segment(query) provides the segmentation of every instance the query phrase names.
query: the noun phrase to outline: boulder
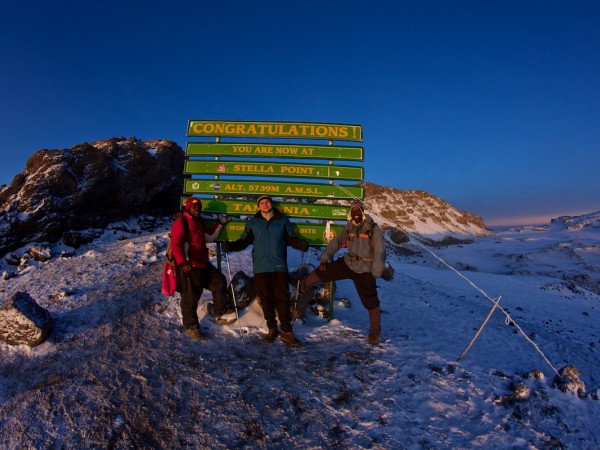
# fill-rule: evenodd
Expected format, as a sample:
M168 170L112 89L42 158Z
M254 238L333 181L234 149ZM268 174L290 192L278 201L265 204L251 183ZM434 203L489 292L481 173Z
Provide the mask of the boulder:
M46 262L52 258L51 250L47 247L44 247L37 245L30 248L29 252L34 260L40 262Z
M62 238L64 244L74 248L78 248L83 245L87 244L93 241L96 236L95 232L90 230L78 231L69 230L63 233Z
M233 306L234 306L231 286L233 286L233 290L235 293L235 300L239 311L240 310L244 309L255 299L256 294L254 278L248 276L242 271L238 271L233 277L227 292L228 299L227 306L227 313L233 312Z
M5 260L7 264L14 266L18 266L20 262L20 257L14 253L9 253L5 255Z
M9 301L7 305L0 308L0 339L10 345L22 345L35 346L40 344L45 341L50 332L51 328L52 320L49 312L37 304L33 298L28 293L22 292L17 292Z
M564 392L570 392L581 398L586 397L585 384L579 378L580 374L579 370L573 365L567 365L560 369L553 381L554 386Z

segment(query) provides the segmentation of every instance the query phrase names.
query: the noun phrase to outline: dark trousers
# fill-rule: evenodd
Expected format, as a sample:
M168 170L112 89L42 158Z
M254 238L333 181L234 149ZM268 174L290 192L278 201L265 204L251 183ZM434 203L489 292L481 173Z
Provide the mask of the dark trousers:
M292 332L291 321L290 300L288 272L266 272L264 273L254 273L256 293L259 298L263 313L269 329L277 328L276 313L279 319L281 330L285 332Z
M315 272L321 280L327 282L347 279L351 279L354 283L356 290L363 305L366 309L370 310L379 306L380 302L378 298L376 287L376 278L369 272L361 273L357 273L351 270L345 262L343 258L340 258L334 262L327 264L326 270L321 270L317 269Z
M198 320L197 309L199 300L205 288L211 291L213 296L213 307L214 315L218 316L224 313L226 302L226 294L227 282L225 276L208 262L204 268L193 268L188 274L184 274L181 266L178 267L183 284L182 288L180 305L182 313L182 320L184 328L191 328L198 325Z

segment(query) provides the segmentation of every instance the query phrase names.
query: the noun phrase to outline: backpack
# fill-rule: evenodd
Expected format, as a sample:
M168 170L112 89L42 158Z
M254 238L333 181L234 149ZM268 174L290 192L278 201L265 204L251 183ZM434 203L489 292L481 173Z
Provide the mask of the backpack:
M161 292L162 293L167 296L172 296L176 292L181 292L183 283L180 278L179 271L177 268L177 264L173 256L172 251L173 244L172 243L172 238L170 238L166 252L166 260L163 269ZM176 218L182 218L185 232L186 240L188 240L189 232L189 226L187 218L183 214L181 211L176 214Z
M394 275L394 270L392 266L386 260L384 263L384 268L381 277L383 280L388 281L392 280ZM374 228L379 226L374 222L365 233L371 245L371 252L375 251L374 250L374 244L372 236ZM347 237L346 240L342 245L342 248L347 247L348 239Z

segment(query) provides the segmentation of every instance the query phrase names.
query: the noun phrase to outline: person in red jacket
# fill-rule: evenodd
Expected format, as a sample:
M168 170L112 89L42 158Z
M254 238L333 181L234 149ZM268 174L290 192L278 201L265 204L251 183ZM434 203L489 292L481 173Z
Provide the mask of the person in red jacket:
M213 311L216 319L225 312L226 302L226 290L227 284L225 276L209 262L207 242L214 242L217 238L222 226L228 220L226 216L207 229L206 225L201 217L202 206L201 199L191 197L185 201L185 208L182 214L173 224L171 229L172 253L177 265L178 276L182 283L181 300L180 304L181 308L184 331L187 335L196 340L201 340L205 337L199 328L197 309L198 303L204 289L209 289L213 295Z

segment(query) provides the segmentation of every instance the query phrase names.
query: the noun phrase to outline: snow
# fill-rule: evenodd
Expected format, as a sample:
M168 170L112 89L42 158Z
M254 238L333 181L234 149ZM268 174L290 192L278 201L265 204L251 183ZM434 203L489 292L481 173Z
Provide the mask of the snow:
M199 308L201 326L209 339L198 344L181 333L178 299L160 295L160 280L169 224L167 220L153 233L127 228L111 227L92 243L76 250L74 257L54 257L44 264L29 259L26 269L0 284L1 298L8 300L16 291L27 291L56 321L47 341L36 347L0 345L0 448L15 448L313 448L440 449L451 448L600 448L600 433L597 426L600 403L589 394L585 399L553 387L554 370L569 364L578 367L587 392L597 396L600 379L600 262L598 218L586 218L578 228L576 221L501 231L474 239L474 243L434 249L435 255L461 272L462 278L425 249L412 256L387 255L396 273L390 282L378 280L382 311L382 343L374 347L367 345L368 316L349 281L338 282L337 297L351 300L349 309L336 302L334 321L308 313L305 322L295 321L294 332L304 345L294 350L277 341L270 345L261 341L267 328L256 301L240 313L240 322L221 327L205 319L207 292ZM232 275L241 269L251 276L251 249L228 255ZM494 300L500 298L499 306L469 351L457 361L487 316ZM290 270L300 264L301 254L289 249ZM516 387L527 396L504 402ZM514 321L539 348L543 355L519 333ZM157 255L144 250L149 242L161 250ZM0 271L17 271L2 259ZM316 264L318 252L313 250L309 262ZM540 378L529 376L535 369L544 375ZM52 255L65 248L55 245ZM229 276L225 262L222 271Z

